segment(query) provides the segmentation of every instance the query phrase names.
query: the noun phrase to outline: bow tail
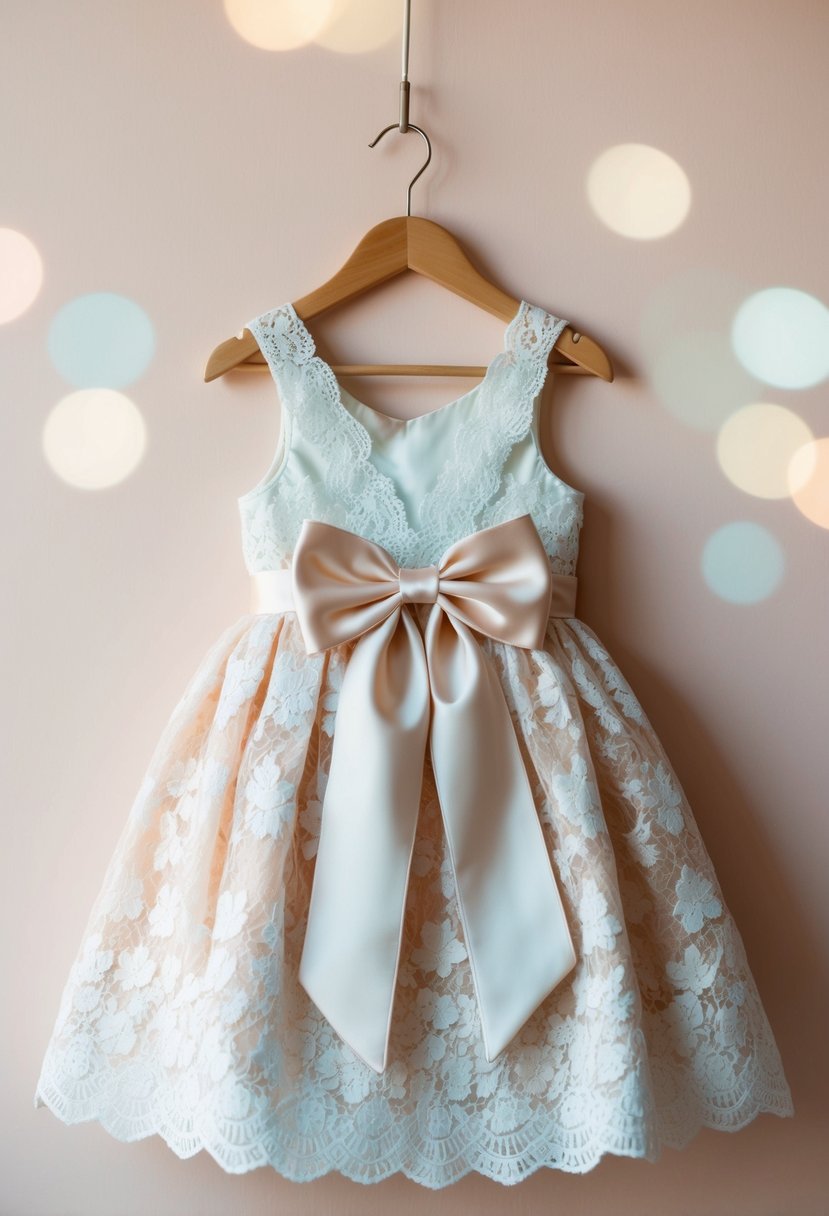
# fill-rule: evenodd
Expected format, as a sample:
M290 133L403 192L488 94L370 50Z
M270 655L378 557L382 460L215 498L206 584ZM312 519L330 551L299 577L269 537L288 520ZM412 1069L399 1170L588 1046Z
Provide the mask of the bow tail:
M399 606L380 625L365 632L357 640L346 666L340 693L303 949L298 980L337 1032L370 1067L381 1073L385 1069L408 883L419 807L430 710L428 675L423 640L412 617Z
M498 676L467 625L435 605L426 624L426 654L432 694L431 756L455 878L459 908L478 1004L487 1061L495 1059L541 1002L576 963L575 952L511 717Z

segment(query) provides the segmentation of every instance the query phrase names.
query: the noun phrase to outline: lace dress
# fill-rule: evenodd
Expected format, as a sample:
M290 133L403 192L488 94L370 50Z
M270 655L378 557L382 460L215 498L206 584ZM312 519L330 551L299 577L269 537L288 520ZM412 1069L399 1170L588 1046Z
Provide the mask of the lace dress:
M247 611L225 630L199 664L159 739L89 918L44 1058L34 1100L68 1123L95 1119L121 1141L159 1134L180 1158L205 1150L229 1173L269 1165L291 1180L310 1180L334 1170L366 1184L401 1172L429 1189L446 1186L472 1170L511 1185L543 1166L585 1173L607 1153L655 1160L662 1146L683 1147L701 1126L736 1131L762 1112L792 1115L791 1095L741 940L679 781L635 694L595 633L575 615L549 617L542 647L522 648L482 635L477 639L504 693L541 827L538 847L547 852L573 939L575 963L495 1057L485 1049L475 982L428 748L407 889L385 1068L371 1067L333 1027L298 980L342 682L354 641L309 654L295 611ZM288 569L304 520L323 521L382 546L400 568L435 565L450 545L481 530L529 513L555 576L575 577L584 496L549 470L538 445L538 404L548 356L566 322L523 300L481 382L454 402L408 421L386 417L343 390L290 303L249 321L278 388L284 417L278 450L262 481L239 499L244 559L250 574ZM422 629L429 609L425 601L409 608Z

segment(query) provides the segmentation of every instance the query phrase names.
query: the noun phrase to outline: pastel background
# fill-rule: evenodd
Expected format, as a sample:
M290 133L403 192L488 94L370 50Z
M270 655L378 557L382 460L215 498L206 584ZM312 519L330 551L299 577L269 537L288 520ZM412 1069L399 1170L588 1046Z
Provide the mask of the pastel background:
M821 0L600 0L576 4L413 0L411 118L433 138L433 161L412 190L412 211L448 226L486 276L599 340L615 362L615 383L571 375L548 380L543 399L543 451L552 468L586 495L578 613L604 641L639 695L687 793L743 938L793 1088L795 1118L762 1117L736 1134L704 1130L683 1153L666 1150L657 1164L607 1157L586 1177L542 1170L510 1192L475 1175L434 1194L398 1176L369 1188L335 1175L296 1185L267 1170L229 1177L205 1154L180 1162L158 1138L122 1145L94 1124L69 1127L31 1104L41 1058L89 909L159 733L202 654L249 602L236 501L266 470L279 439L280 404L267 374L238 372L206 385L202 369L211 349L264 310L307 293L335 272L372 224L405 212L406 185L424 160L422 139L391 132L372 150L366 145L397 116L402 1L305 3L184 0L5 0L0 55L0 362L4 514L4 776L1 1212L10 1216L261 1213L567 1212L571 1216L815 1216L829 1211L826 1020L829 949L826 765L829 320L825 115L829 101L829 7ZM501 344L503 322L410 273L311 323L320 353L331 361L487 362ZM367 404L402 417L437 407L473 385L459 380L364 378L347 382Z

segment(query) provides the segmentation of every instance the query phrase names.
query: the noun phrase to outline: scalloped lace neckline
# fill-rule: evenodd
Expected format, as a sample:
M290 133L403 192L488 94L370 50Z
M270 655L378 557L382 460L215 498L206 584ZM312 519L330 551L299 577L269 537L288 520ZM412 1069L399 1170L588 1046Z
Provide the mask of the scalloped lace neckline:
M291 302L285 307L309 344L313 357L323 369L333 385L338 408L351 418L365 433L368 438L370 447L374 446L374 437L355 412L347 407L344 397L380 424L388 423L404 430L411 426L425 421L436 415L441 415L477 398L492 379L496 369L504 359L505 355L513 350L513 335L529 305L526 300L521 299L517 311L507 324L503 334L502 346L487 363L484 374L478 383L462 395L427 412L407 418L397 418L374 408L361 400L342 385L328 362L317 353L315 339Z

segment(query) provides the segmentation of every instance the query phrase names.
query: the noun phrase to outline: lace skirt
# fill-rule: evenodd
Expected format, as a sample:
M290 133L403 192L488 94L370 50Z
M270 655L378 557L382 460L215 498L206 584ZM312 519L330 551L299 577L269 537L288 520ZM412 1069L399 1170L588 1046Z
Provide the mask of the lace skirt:
M483 637L481 643L502 679L579 960L496 1060L487 1062L431 766L427 754L386 1069L378 1076L339 1038L297 981L340 684L352 642L309 657L293 614L243 615L218 639L195 672L159 740L95 903L66 986L34 1098L68 1123L95 1119L121 1141L159 1134L180 1158L203 1149L234 1174L268 1164L292 1181L311 1180L333 1170L365 1183L399 1172L432 1189L448 1185L472 1170L512 1185L542 1166L576 1172L591 1170L605 1153L656 1159L662 1146L683 1147L702 1125L734 1131L763 1111L786 1117L794 1112L777 1048L735 926L681 786L637 698L595 634L577 618L551 618L543 650L523 651Z

